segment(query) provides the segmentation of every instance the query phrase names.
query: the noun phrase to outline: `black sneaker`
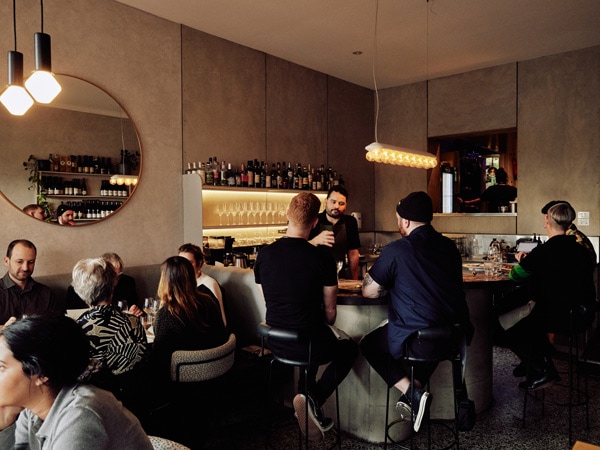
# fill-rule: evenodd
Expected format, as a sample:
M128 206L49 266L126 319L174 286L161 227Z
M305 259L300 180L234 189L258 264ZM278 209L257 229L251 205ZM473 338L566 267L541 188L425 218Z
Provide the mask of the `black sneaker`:
M424 390L416 387L413 391L411 404L413 415L413 427L415 432L419 431L425 413L431 402L431 397L430 393Z
M321 408L313 398L309 395L307 395L308 400L309 412L309 416L318 426L322 432L329 431L333 426L333 419L325 417Z

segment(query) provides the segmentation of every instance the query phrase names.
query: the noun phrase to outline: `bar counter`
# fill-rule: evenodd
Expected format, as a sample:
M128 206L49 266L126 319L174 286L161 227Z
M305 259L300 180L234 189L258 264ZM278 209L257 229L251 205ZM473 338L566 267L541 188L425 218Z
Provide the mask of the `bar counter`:
M492 405L493 389L492 338L491 334L493 313L492 314L493 296L513 286L505 274L497 277L489 277L481 273L474 274L465 271L463 276L466 298L475 332L472 342L468 349L466 373L466 381L469 397L474 400L477 412L484 411ZM352 370L340 386L339 392L341 424L342 429L362 439L372 442L382 442L384 438L385 410L387 390L384 382L370 366L361 354ZM338 298L338 308L336 326L345 331L358 342L367 333L378 326L388 315L387 301L382 298L375 299L363 298L359 291L339 291ZM431 379L431 392L432 396L431 418L450 419L454 417L452 394L452 379L450 362L441 362ZM394 389L390 393L390 420L396 419L395 405L400 393ZM408 433L409 429L407 422L389 431L396 438L400 438ZM325 406L327 416L333 417L334 404L331 398Z

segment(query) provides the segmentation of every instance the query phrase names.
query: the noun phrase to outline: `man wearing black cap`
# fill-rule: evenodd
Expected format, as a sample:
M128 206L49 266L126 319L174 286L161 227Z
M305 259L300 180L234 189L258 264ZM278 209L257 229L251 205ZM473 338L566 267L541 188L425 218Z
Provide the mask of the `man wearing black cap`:
M461 256L455 244L448 238L441 235L430 225L433 215L432 201L425 192L413 192L398 203L396 210L399 231L403 237L385 246L380 256L364 279L362 291L364 297L375 298L389 294L389 317L388 324L373 331L364 337L361 343L361 350L368 361L389 386L394 386L403 393L396 407L403 417L409 417L412 409L414 416L413 429L419 430L422 418L430 402L430 394L422 388L438 364L415 365L415 386L411 385L407 370L398 359L403 356L405 340L416 331L438 325L463 324L468 330L469 339L472 327L463 289Z
M574 223L571 223L566 231L566 235L574 235L578 244L582 245L588 252L594 264L597 262L597 255L592 243L586 235L578 229ZM554 200L547 203L541 210L541 214L547 215L550 208L555 205L560 203L564 203L568 205L573 211L574 218L576 215L575 211L572 207L569 202L562 200Z
M74 220L74 212L72 208L66 205L62 204L57 208L57 223L61 225L76 225L76 222Z

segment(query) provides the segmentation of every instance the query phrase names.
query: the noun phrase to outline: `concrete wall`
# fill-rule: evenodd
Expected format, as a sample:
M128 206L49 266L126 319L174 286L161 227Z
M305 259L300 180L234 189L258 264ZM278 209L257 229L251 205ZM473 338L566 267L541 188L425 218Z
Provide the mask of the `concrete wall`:
M600 46L467 73L429 81L429 110L425 114L419 104L426 102L424 95L418 88L419 84L388 89L381 92L384 121L380 120L380 141L396 145L410 145L409 138L416 130L422 138L411 141L415 148L423 148L424 136L430 136L462 133L512 127L517 122L518 136L518 168L519 198L516 234L545 234L540 209L550 199L563 199L570 200L576 211L590 211L590 225L579 227L587 236L599 236L600 229L600 124ZM423 171L395 167L376 170L376 230L389 231L393 225L393 205L410 190L426 190L427 174ZM488 232L479 227L480 221L462 220L459 226L445 226L452 218L444 220L436 219L441 231L472 233Z

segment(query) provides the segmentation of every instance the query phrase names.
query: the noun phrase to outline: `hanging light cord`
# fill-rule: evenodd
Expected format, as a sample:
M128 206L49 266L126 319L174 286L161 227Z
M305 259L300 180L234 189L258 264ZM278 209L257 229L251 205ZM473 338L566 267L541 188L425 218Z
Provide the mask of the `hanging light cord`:
M377 44L378 38L377 34L378 22L378 10L379 2L380 1L376 0L375 16L374 33L373 47L372 68L373 81L375 92L376 101L375 124L375 142L378 142L378 129L379 107L379 96L376 78L377 49Z
M17 37L16 18L16 0L13 0L13 23L14 43L14 50L16 53L17 49Z
M40 4L41 20L41 33L45 32L44 31L44 21L43 4L43 0L40 0Z

